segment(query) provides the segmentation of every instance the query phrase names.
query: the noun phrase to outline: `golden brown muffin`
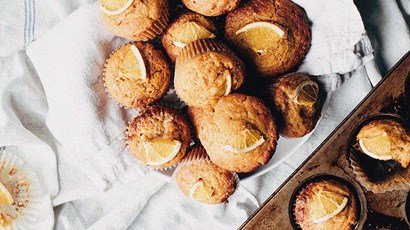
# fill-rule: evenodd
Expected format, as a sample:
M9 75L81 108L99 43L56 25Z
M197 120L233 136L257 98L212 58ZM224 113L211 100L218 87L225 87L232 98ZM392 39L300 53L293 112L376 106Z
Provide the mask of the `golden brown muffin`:
M105 85L108 92L117 102L124 106L132 108L141 108L150 104L160 99L168 89L170 81L170 76L171 72L170 67L163 53L151 44L134 43L124 45L114 52L107 61L104 72ZM145 71L141 70L146 74L145 78L139 76L133 73L134 68L140 67L136 63L129 60L137 60L134 54L135 47L139 51Z
M321 105L319 96L320 92L318 84L310 79L308 74L301 73L293 73L283 76L277 83L276 81L269 86L268 92L269 100L274 102L275 107L280 114L283 122L281 123L280 132L282 136L294 138L302 137L311 132L315 127L320 117L321 111ZM304 95L307 100L301 100L300 95Z
M357 222L358 205L355 197L352 191L345 185L332 180L321 180L323 181L313 182L309 184L297 195L294 211L296 222L303 230L328 229L335 229L336 226L338 230L348 230L353 229ZM341 204L337 202L339 198L347 198L347 202L343 209L331 218L322 218L326 213L325 209L332 209L332 205L335 204L332 198L335 198L337 204Z
M207 16L218 16L226 13L229 11L236 9L239 5L241 0L182 0L182 1L187 8L193 11L201 14Z
M147 0L143 1L135 0L132 2L124 11L116 13L113 15L107 13L100 4L101 14L103 19L108 29L115 35L136 41L147 41L153 39L165 29L169 21L169 11L168 0Z
M397 121L389 119L381 119L379 120L374 120L363 126L357 136L357 140L365 140L360 146L367 146L369 150L368 151L372 152L371 148L372 149L383 149L382 145L387 147L387 155L391 157L391 159L399 163L403 168L407 168L410 163L410 134L402 124ZM365 149L360 148L361 152ZM373 146L378 144L380 146Z
M239 49L244 57L249 58L253 66L260 75L265 76L274 76L285 73L295 67L306 55L310 46L311 36L307 17L303 9L289 0L252 0L243 6L227 14L225 29L225 37L232 45Z
M219 41L212 39L201 39L192 42L183 48L176 60L174 82L175 89L178 96L187 104L191 106L202 107L214 104L223 96L227 95L233 91L237 90L243 84L245 77L245 70L242 62L229 48Z
M190 151L175 171L174 176L177 185L186 196L208 204L226 203L230 195L232 195L236 188L237 182L236 174L223 169L212 163L204 148L200 145L196 145Z
M168 55L173 62L175 62L177 56L182 49L187 44L195 40L209 38L215 38L217 31L217 29L214 23L208 18L199 14L192 12L188 12L181 15L174 21L170 25L166 30L161 37L162 44L167 52Z
M269 110L260 99L242 94L231 94L220 99L213 107L201 108L189 107L188 112L195 127L197 135L211 159L213 163L229 171L242 172L250 172L256 170L259 166L264 165L269 162L276 148L278 138L278 134L274 118Z
M150 106L143 109L139 115L129 124L127 132L127 142L130 149L134 156L145 165L148 165L157 169L163 169L174 165L179 162L185 155L190 144L191 138L188 123L180 113L173 109L160 106ZM179 150L171 159L164 149L174 142L179 142ZM152 164L149 162L153 160L149 157L157 157L155 156L149 156L151 144L154 149L159 155ZM155 146L157 143L164 144ZM163 162L165 158L169 161Z

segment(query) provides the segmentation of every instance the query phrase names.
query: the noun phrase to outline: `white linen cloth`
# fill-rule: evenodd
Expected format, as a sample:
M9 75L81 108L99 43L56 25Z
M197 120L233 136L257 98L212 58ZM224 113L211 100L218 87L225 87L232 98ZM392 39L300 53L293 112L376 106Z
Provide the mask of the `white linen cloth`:
M59 1L48 4L31 0L24 5L38 5L36 17L26 17L31 33L29 39L21 18L15 16L8 10L0 10L0 51L2 56L7 56L17 50L36 37L33 30L37 28L40 38L27 49L35 68L22 50L9 57L0 59L0 145L14 146L24 160L32 164L42 182L54 205L73 200L80 200L64 206L57 210L57 229L82 229L90 227L97 229L122 229L131 228L156 229L195 226L199 228L233 228L238 226L257 208L244 193L235 193L228 205L205 206L184 198L174 186L156 178L150 174L143 176L148 171L121 158L124 148L119 136L127 118L118 107L101 92L101 82L98 77L101 72L101 66L108 53L124 41L114 37L104 29L98 16L96 4L87 6L78 10L45 34L40 34L67 14L78 2L63 4ZM262 202L306 157L360 100L370 89L365 68L361 67L371 59L371 50L356 48L363 46L369 48L359 14L351 1L338 0L330 1L337 5L326 4L327 10L323 11L323 1L297 0L296 2L305 8L312 23L313 37L312 48L301 69L319 75L325 74L331 90L336 88L344 79L334 73L344 74L359 68L348 82L333 94L329 108L317 130L301 150L276 169L252 181L241 184ZM52 225L53 217L45 212L41 217L42 222L48 223L37 229L48 229ZM21 15L19 4L5 4L13 7L11 12ZM26 38L25 44L8 38L22 36ZM400 37L399 44L408 45L406 38ZM326 31L334 37L326 43ZM101 103L105 104L103 113L97 108ZM116 187L104 193L99 192L112 186ZM34 18L44 23L33 24ZM315 38L319 31L324 34ZM343 15L341 8L348 13Z

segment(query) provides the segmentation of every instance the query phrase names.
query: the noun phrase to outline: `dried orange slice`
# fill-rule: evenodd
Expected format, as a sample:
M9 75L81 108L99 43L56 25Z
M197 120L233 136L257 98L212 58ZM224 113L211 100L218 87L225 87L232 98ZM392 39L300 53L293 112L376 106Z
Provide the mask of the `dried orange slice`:
M145 63L141 54L139 50L135 45L130 45L130 49L123 60L121 67L120 65L119 74L120 76L127 79L137 79L146 80L147 76L146 70Z
M298 85L298 86L296 90L296 95L294 99L294 102L299 104L308 106L312 106L316 103L318 99L319 87L316 82L310 81L305 81Z
M285 34L284 30L277 25L272 23L266 22L255 22L248 24L241 28L237 31L235 33L244 44L251 49L257 53L262 54L266 53L270 47L274 44L278 42Z
M119 14L123 12L130 7L134 0L100 0L100 10L104 13L108 15L115 15Z
M376 136L365 138L360 139L359 142L360 147L363 152L367 155L375 159L385 161L393 159L391 152L390 138L386 132L384 132L381 134Z
M225 150L236 153L245 153L250 151L256 148L266 141L259 131L252 129L245 129L234 141L232 145L226 145L224 148Z
M196 23L191 21L184 24L180 26L175 28L174 35L174 39L173 44L178 47L182 48L184 47L191 42L196 40L210 38L215 38L216 36L211 32L204 27Z
M317 195L317 198L320 205L321 209L317 210L317 211L313 220L316 224L324 222L330 219L338 214L344 209L348 202L348 198L343 196L343 195L333 192L321 190Z
M174 158L178 153L182 145L180 141L174 140L154 140L156 141L146 142L145 141L144 145L146 156L147 165L154 166L156 166L164 164L168 162Z

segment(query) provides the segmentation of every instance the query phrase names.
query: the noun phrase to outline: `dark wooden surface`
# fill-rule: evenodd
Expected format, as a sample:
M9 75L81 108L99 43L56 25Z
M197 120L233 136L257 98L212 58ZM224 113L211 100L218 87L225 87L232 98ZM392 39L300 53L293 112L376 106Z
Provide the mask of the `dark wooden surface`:
M240 228L243 229L292 229L292 226L289 214L289 208L291 196L299 184L309 177L320 174L328 174L340 177L350 182L356 189L360 198L363 203L362 207L363 211L358 224L358 229L362 229L366 220L369 208L386 215L402 218L406 217L405 208L408 191L397 191L380 194L375 194L365 191L356 180L348 161L347 153L347 145L349 137L355 127L362 121L368 117L379 112L385 106L404 92L405 81L410 72L410 56L408 52L403 58L389 73L369 94L337 128L286 181L282 184Z

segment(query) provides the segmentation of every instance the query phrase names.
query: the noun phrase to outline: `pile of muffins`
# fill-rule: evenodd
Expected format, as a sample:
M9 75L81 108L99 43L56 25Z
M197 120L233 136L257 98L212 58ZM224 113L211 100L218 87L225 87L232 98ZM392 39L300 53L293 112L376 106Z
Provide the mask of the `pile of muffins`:
M137 110L138 114L129 124L126 134L127 142L134 158L143 164L156 170L163 170L177 166L172 177L185 195L205 203L225 203L238 185L238 173L249 173L268 163L275 151L279 135L288 138L304 137L315 128L321 113L321 94L319 86L308 74L292 72L298 66L309 50L311 37L307 16L303 9L289 0L252 0L244 3L239 0L228 1L212 0L182 0L183 5L165 0L100 0L100 11L106 27L116 35L132 41L113 52L107 60L103 73L107 93L123 107ZM162 96L174 92L188 108L181 109L163 103Z

